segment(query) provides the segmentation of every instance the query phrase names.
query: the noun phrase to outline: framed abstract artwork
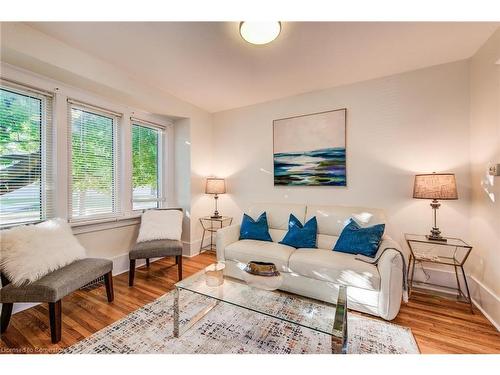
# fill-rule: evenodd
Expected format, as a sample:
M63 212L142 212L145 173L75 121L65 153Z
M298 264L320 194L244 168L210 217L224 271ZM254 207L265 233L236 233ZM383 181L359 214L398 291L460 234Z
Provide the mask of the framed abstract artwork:
M273 122L274 185L299 186L346 186L346 108L329 111L275 120Z

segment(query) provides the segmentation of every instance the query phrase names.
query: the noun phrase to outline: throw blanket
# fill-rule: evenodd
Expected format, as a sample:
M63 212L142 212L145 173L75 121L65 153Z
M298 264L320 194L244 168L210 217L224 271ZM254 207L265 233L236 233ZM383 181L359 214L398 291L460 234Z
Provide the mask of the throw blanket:
M408 289L407 260L407 254L402 251L395 241L386 237L382 242L381 245L374 258L369 257L359 254L357 255L355 259L361 261L375 265L377 265L384 252L391 249L396 251L400 254L402 259L403 285L403 300L406 304L408 301Z

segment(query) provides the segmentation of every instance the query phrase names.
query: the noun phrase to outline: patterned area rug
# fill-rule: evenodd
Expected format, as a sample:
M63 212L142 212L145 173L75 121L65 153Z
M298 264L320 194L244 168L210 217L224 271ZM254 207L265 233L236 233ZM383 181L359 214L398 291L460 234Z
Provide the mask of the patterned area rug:
M331 341L328 335L323 334L224 303L220 303L201 320L178 338L173 338L173 293L168 293L155 301L139 309L120 320L61 352L63 354L73 353L90 354L94 353L183 354L211 353L215 354L232 353L300 354L312 354L331 353ZM419 351L411 330L404 327L350 313L348 317L348 354L417 354ZM193 315L207 305L207 298L190 293L183 293L181 301L181 325L191 317L184 312L191 311Z

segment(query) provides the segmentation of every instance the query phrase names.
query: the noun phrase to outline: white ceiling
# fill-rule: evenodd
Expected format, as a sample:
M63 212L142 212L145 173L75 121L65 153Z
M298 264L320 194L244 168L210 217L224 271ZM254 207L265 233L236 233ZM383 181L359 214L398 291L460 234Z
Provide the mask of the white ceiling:
M93 22L89 23L71 22L51 23L28 23L33 27L87 53L113 64L135 78L157 87L210 112L215 112L311 91L379 77L463 59L470 57L500 25L499 23L388 23L284 22L281 35L269 45L253 46L243 41L238 35L238 23L216 22L193 23L188 22L130 23Z

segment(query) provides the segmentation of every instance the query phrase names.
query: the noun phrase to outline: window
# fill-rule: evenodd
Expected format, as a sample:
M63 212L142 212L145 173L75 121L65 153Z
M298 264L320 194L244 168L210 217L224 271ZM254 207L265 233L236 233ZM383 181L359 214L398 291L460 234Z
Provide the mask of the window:
M52 181L52 99L50 95L34 91L30 89L2 83L0 90L0 226L4 226L39 221L53 216Z
M153 208L159 208L162 200L162 177L161 179L162 166L163 130L138 123L132 123L132 154L133 210Z
M117 138L118 132L118 114L100 110L71 101L69 110L71 134L70 141L71 159L70 157L71 171L70 187L71 197L70 217L80 219L92 218L101 216L106 217L113 216L120 211L118 199L118 142Z

